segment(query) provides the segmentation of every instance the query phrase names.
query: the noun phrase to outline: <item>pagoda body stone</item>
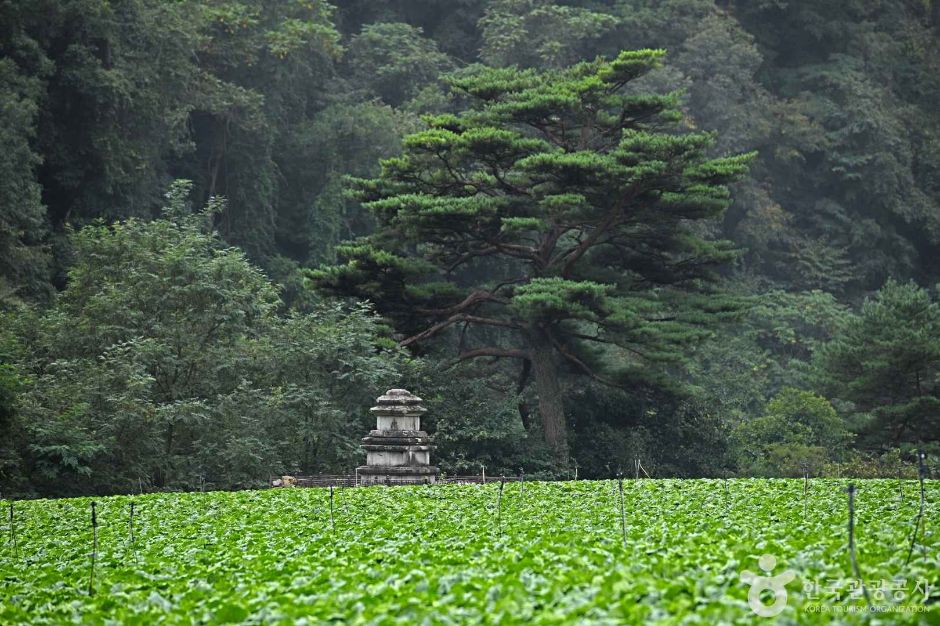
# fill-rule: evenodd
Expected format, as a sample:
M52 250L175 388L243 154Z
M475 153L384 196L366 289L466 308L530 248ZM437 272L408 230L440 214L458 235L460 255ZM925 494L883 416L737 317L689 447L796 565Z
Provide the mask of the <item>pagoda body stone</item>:
M362 439L362 447L367 453L366 465L357 468L360 484L413 484L436 483L440 470L430 464L430 453L432 449L426 432L421 430L420 418L427 410L421 405L422 399L403 389L391 389L377 399L377 405L369 411L376 416L376 428Z

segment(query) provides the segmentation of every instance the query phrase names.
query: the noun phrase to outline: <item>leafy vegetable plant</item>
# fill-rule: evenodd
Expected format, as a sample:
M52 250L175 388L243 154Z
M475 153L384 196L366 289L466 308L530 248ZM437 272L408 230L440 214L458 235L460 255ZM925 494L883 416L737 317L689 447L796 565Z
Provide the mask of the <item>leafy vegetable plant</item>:
M97 498L98 545L95 595L87 592L88 563L92 544L88 498L16 502L18 556L11 543L0 545L0 624L199 623L349 624L550 623L606 624L753 623L760 620L747 602L750 585L740 580L743 570L761 573L762 555L772 555L777 563L770 577L792 569L796 578L787 584L787 605L772 623L920 623L940 618L940 550L932 505L940 496L936 482L927 482L925 522L919 541L926 547L903 566L918 502L914 497L899 499L896 481L856 481L855 535L858 564L878 615L869 610L856 587L848 553L846 482L835 480L810 480L804 515L804 480L641 480L623 482L625 528L621 524L620 492L609 482L534 482L504 485L500 533L496 513L499 484L342 489L335 492L335 530L331 529L328 496L318 489L199 493L169 493L135 496L134 542L128 542L128 497Z

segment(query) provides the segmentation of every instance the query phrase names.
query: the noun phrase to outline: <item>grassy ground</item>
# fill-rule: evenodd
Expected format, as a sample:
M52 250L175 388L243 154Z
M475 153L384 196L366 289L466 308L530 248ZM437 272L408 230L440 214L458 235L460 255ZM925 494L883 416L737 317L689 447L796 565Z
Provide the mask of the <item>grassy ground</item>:
M917 482L905 481L901 498L897 481L856 481L856 538L859 569L876 611L868 611L849 560L846 481L811 480L805 500L802 480L748 480L642 480L623 483L623 525L616 481L506 484L500 501L499 485L336 489L332 525L328 489L285 489L231 493L163 494L97 499L98 545L93 594L89 593L92 539L89 499L41 500L15 503L15 549L5 520L0 563L0 623L171 623L340 623L411 624L518 623L537 624L940 623L940 547L936 503L940 498L940 484L928 481L926 523L909 564L904 565L918 507ZM762 575L759 558L767 553L777 560L769 576L792 570L783 611L772 619L759 618L748 603L749 584L740 580L743 570ZM135 502L134 541L129 540L129 508ZM774 599L764 592L764 607Z

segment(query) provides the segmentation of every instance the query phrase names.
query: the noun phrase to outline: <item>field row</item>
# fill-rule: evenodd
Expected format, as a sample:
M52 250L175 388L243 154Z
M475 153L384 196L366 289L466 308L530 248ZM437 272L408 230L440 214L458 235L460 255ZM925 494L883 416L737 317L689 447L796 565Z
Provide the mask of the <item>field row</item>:
M7 519L0 561L0 623L240 623L316 624L326 622L393 624L532 623L638 624L643 623L753 623L759 619L748 597L753 576L776 576L792 571L781 583L786 595L775 623L940 623L940 550L933 504L940 496L938 484L928 480L926 521L909 564L905 565L919 502L916 482L878 481L858 481L855 527L859 570L876 613L862 615L866 603L849 558L846 482L813 479L804 498L803 480L644 480L623 482L623 517L617 481L505 484L453 486L335 489L331 522L329 489L286 489L229 493L161 494L96 499L97 548L92 595L89 591L93 537L89 498L15 502L15 547ZM764 591L756 610L773 610L773 591ZM135 510L131 541L130 502Z

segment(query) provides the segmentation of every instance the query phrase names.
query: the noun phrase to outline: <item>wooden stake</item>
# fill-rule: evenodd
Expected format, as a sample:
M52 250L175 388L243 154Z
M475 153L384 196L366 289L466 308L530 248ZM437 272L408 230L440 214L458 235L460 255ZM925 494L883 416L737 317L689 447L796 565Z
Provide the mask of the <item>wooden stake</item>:
M96 501L91 501L91 522L93 534L93 541L91 557L89 584L88 591L89 595L95 595L94 582L96 565L97 547L97 528Z
M854 575L861 585L867 605L871 607L871 600L867 589L860 573L856 557L854 535L854 504L855 484L848 484L849 519L848 523L850 559Z
M902 466L899 462L898 471L898 479L899 499L899 503L904 501L903 500L902 475Z
M334 508L334 489L333 485L330 485L329 490L330 517L331 525L331 533L335 534Z
M132 545L135 541L134 536L134 529L133 525L134 517L135 504L132 500L129 507L130 511L129 518L129 540Z
M915 519L914 529L911 538L910 548L905 563L905 567L909 564L923 516L925 505L925 499L924 480L926 476L925 453L921 451L918 454L918 472L920 488L920 498L919 511ZM923 550L927 549L922 545Z
M18 560L18 547L15 530L14 503L11 499L9 506L9 514L10 536L11 540L14 550L14 555Z
M498 531L501 537L502 532L501 527L501 502L504 486L505 480L502 475L500 478L500 483L498 492L497 511L497 519Z
M803 511L804 520L806 519L807 511L807 503L808 481L808 471L804 471L804 478L803 501L803 505L804 513Z
M618 485L620 500L620 511L622 534L623 541L626 545L625 511L624 504L623 482L623 478L621 474L618 478Z

